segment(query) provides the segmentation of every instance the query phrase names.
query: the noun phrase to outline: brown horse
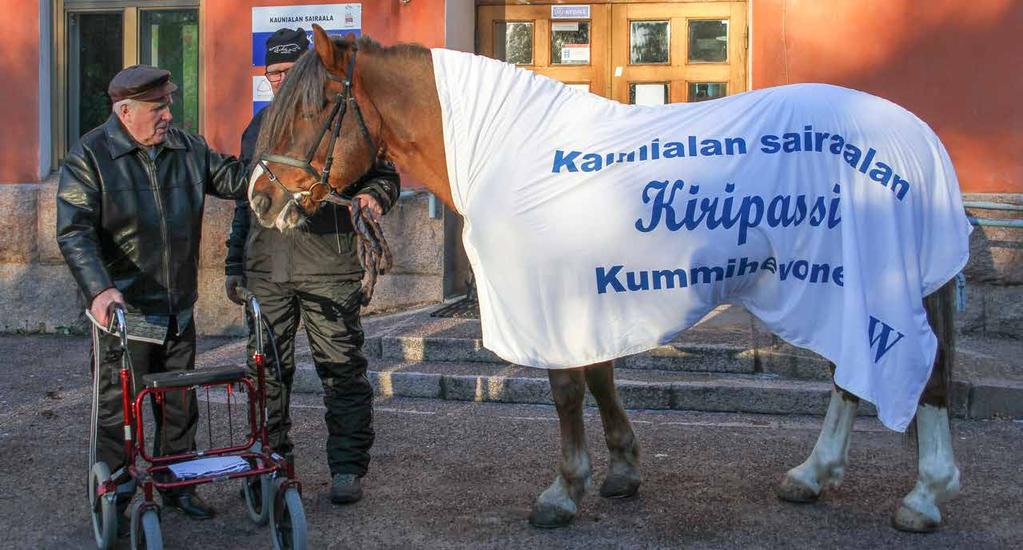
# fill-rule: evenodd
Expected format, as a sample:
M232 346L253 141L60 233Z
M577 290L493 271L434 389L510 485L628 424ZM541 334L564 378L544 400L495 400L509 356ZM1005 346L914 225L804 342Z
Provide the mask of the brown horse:
M384 155L454 210L446 163L441 111L430 50L410 45L382 47L365 38L354 42L329 37L315 24L315 47L298 62L269 111L258 146L264 161L251 177L249 196L252 208L261 224L285 229L295 226L323 200L331 200L330 190L342 190L366 171L375 157ZM591 480L591 462L584 437L582 407L587 386L597 401L610 454L609 470L599 491L606 498L633 497L640 487L639 446L615 388L612 361L577 368L548 370L549 377L560 423L562 460L554 483L537 497L529 521L538 527L556 527L570 524ZM925 532L937 528L942 520L937 504L958 492L959 477L952 453L948 415L948 382L953 356L951 285L947 285L926 299L927 316L940 341L935 367L917 411L919 472L916 487L901 502L893 519L896 528ZM807 461L787 473L777 492L785 500L803 502L816 500L825 488L837 486L842 477L858 399L835 386L820 438ZM333 161L333 172L323 167ZM340 139L327 138L335 132Z

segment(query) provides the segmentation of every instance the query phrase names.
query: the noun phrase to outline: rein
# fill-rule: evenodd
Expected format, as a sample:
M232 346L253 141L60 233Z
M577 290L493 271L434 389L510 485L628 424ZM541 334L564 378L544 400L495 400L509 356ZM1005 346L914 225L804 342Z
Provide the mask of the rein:
M370 166L374 163L379 152L378 146L374 143L352 90L357 50L353 50L346 72L346 79L340 79L327 70L327 79L342 83L342 91L336 95L330 114L322 125L317 138L312 144L304 157L299 159L285 155L269 154L261 155L259 164L268 175L268 179L297 201L307 196L317 203L325 201L344 206L350 204L350 200L345 199L329 185L329 177L335 156L334 150L349 103L351 103L362 135L368 146L370 153ZM293 191L276 177L270 168L269 163L274 163L300 168L318 180L307 190ZM322 173L317 171L311 162L329 130L330 135L327 147L328 153Z

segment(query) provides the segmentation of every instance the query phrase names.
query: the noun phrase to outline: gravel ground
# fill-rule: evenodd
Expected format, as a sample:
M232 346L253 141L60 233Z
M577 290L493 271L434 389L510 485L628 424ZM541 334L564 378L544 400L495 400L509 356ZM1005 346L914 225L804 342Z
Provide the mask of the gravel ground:
M405 399L377 401L375 421L377 434L370 474L364 480L366 497L354 506L338 507L329 504L321 404L313 395L298 395L293 403L298 471L305 484L303 501L309 521L310 548L837 548L1023 548L1023 467L1023 423L1008 421L956 421L953 432L964 486L962 495L945 507L947 525L935 535L908 535L889 528L890 513L916 479L913 449L900 434L889 432L872 419L858 420L845 485L815 505L789 505L774 498L773 487L786 469L802 461L816 440L820 419L804 417L645 411L630 413L643 449L644 486L636 499L609 502L592 493L585 498L575 524L566 530L540 531L525 523L533 499L553 478L558 459L556 415L552 407L441 402ZM89 400L87 338L49 336L1 336L0 354L8 363L0 372L0 499L4 548L89 548L93 544L84 500L87 456ZM269 548L269 530L252 526L245 517L235 482L202 487L201 492L220 512L215 520L195 523L172 511L164 512L162 525L167 548ZM597 486L602 481L606 457L597 411L590 409L586 416ZM207 350L225 340L205 339L200 346ZM211 407L215 415L225 407L216 402Z

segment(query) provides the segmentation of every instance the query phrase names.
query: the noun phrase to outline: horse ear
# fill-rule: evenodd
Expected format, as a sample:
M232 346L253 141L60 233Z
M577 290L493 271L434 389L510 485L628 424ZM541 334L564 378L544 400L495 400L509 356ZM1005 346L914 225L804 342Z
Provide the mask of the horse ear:
M314 23L313 26L314 44L316 52L324 66L329 68L337 66L335 62L337 54L332 41L325 31L319 25Z

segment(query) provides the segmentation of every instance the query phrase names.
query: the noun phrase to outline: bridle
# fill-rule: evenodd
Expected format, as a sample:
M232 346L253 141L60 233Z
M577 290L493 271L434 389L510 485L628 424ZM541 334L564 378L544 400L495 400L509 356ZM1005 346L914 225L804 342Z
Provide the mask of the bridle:
M344 206L349 204L350 200L345 199L329 185L329 177L334 159L334 148L340 133L343 119L350 103L354 112L362 135L368 146L371 166L376 161L379 151L370 134L358 104L352 92L352 88L357 50L353 49L346 72L346 79L340 79L327 70L327 79L342 83L342 91L336 95L330 114L321 127L318 137L311 145L304 158L300 159L284 155L268 154L261 155L259 165L268 175L268 179L288 194L297 202L308 196L316 203L329 202ZM294 191L281 182L270 169L269 162L300 168L318 180L308 190ZM317 171L311 162L328 131L330 131L326 161L322 172ZM317 190L321 185L323 190ZM318 192L323 195L317 197Z

